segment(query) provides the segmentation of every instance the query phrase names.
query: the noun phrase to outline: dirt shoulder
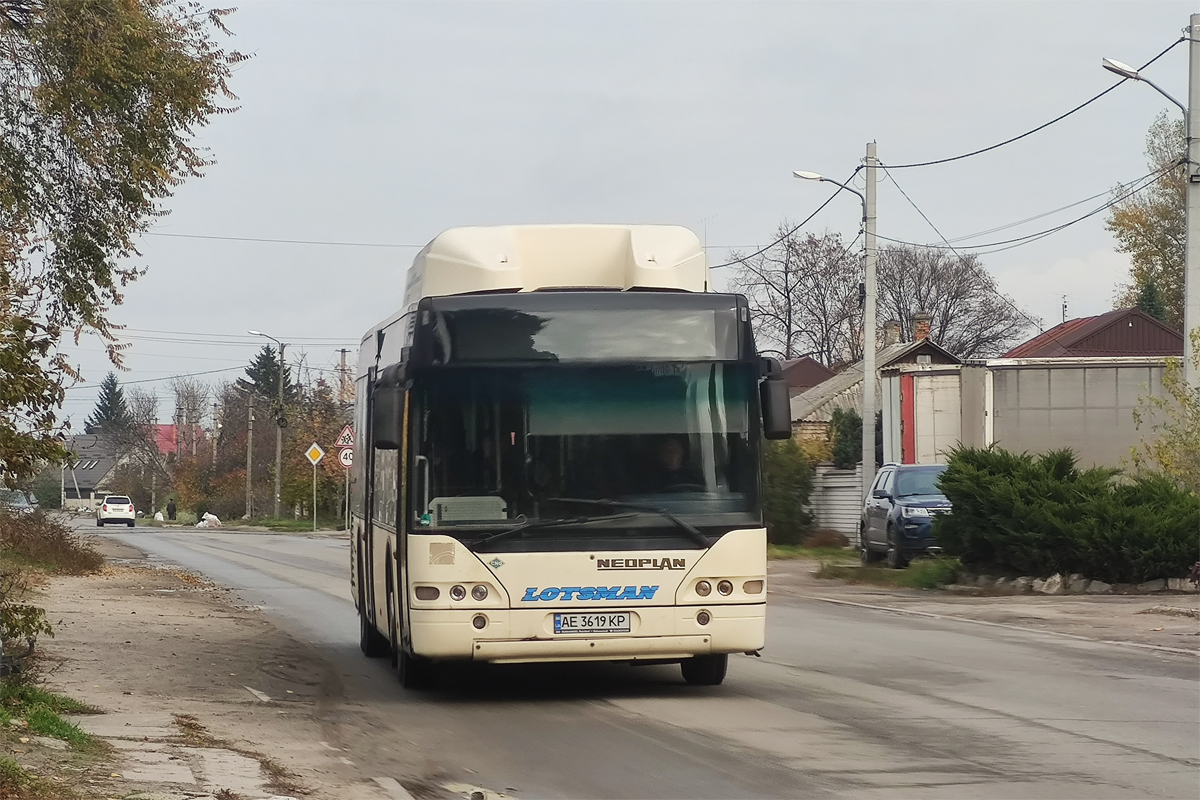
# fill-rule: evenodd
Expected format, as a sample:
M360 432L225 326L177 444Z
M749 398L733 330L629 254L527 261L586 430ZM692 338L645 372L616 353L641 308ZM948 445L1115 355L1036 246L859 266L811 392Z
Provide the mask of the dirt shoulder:
M312 648L278 631L261 612L237 606L227 591L188 573L149 566L139 551L108 539L96 542L110 560L101 574L53 579L40 588L38 601L55 627L56 635L40 644L47 688L103 709L105 714L72 718L77 725L108 743L110 756L68 776L83 798L133 797L166 800L212 796L222 800L278 796L374 800L394 796L358 774L350 755L322 741L320 720L328 697L338 695L337 677ZM21 764L46 762L51 753L39 753L40 742L34 741L6 748Z
M770 561L768 588L769 594L781 597L806 597L994 623L1078 636L1099 641L1113 641L1186 650L1200 653L1200 618L1186 614L1200 615L1200 594L1157 593L1152 595L1104 595L1086 596L994 595L872 586L814 577L820 562L803 559ZM1183 609L1173 613L1168 609Z

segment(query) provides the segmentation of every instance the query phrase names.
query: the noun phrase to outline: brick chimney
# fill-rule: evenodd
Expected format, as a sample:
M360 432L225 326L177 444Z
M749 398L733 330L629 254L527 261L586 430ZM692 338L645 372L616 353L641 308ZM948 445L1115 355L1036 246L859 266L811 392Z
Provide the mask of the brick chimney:
M883 328L883 346L889 346L900 342L901 330L900 321L892 319L885 322Z
M913 315L912 319L914 334L914 341L921 341L930 339L931 321L931 315L923 311L918 311Z

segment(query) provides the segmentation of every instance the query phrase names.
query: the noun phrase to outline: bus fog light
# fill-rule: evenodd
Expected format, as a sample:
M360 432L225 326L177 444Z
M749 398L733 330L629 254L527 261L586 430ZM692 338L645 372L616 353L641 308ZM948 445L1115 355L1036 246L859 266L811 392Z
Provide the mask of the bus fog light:
M458 601L464 599L466 595L466 591L464 587L460 585L453 585L449 591L450 597L454 600Z
M437 587L427 586L416 586L415 591L416 599L430 601L439 599L440 591Z
M696 620L699 625L704 626L708 624L711 620L711 615L706 611L699 611L696 617Z
M480 584L473 586L471 593L472 597L477 601L482 601L486 599L488 595L488 588L484 585Z
M485 616L481 615L476 615L472 620L472 624L474 628L479 629L485 628L487 624L487 620Z
M711 584L707 581L703 580L696 584L695 591L700 596L708 596L711 592Z
M753 580L744 582L743 587L743 591L747 594L757 594L763 592L764 581L760 580Z
M720 594L726 596L730 595L733 590L733 584L727 580L722 580L717 585L717 589Z

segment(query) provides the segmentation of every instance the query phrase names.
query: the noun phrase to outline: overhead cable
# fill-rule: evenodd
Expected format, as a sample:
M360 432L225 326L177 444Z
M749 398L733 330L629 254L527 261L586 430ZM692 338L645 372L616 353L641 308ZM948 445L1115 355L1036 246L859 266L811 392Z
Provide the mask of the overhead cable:
M831 203L836 196L843 190L840 185L824 203L823 203L806 218L786 233L767 245L752 253L733 260L729 262L710 267L710 270L723 268L744 262L749 259L762 254L788 238L810 221L827 206ZM863 167L859 166L841 183L848 184Z
M1030 136L1072 115L1098 100L1121 85L1129 79L1123 78L1116 83L1068 111L1043 124L1023 133L992 145L952 157L928 161L905 164L891 165L890 169L903 169L938 165L953 162L986 153ZM1145 69L1186 39L1181 37L1140 67L1138 71Z

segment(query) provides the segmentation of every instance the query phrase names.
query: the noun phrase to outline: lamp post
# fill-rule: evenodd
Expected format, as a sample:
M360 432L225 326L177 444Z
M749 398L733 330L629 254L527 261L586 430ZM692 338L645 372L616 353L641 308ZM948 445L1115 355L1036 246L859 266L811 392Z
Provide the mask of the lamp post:
M862 427L862 496L866 497L874 480L876 468L875 455L876 313L877 280L876 213L876 143L867 143L866 156L866 189L865 194L847 185L813 172L794 171L793 175L798 178L831 183L858 196L862 202L863 210L862 222L865 236L863 342Z
M1186 148L1186 243L1185 248L1183 321L1184 335L1184 375L1187 385L1194 390L1200 388L1200 379L1195 362L1197 354L1191 334L1200 324L1200 139L1193 137L1192 132L1200 129L1200 120L1192 117L1200 108L1200 40L1195 37L1200 31L1200 14L1192 14L1185 34L1189 44L1189 101L1187 107L1131 66L1106 57L1101 63L1104 68L1124 78L1146 83L1183 111L1185 126Z
M276 421L276 444L274 490L273 517L278 519L280 515L282 455L282 432L284 416L284 376L285 364L284 355L287 344L267 334L253 330L248 330L250 334L267 338L273 341L279 346L278 405L278 415Z

